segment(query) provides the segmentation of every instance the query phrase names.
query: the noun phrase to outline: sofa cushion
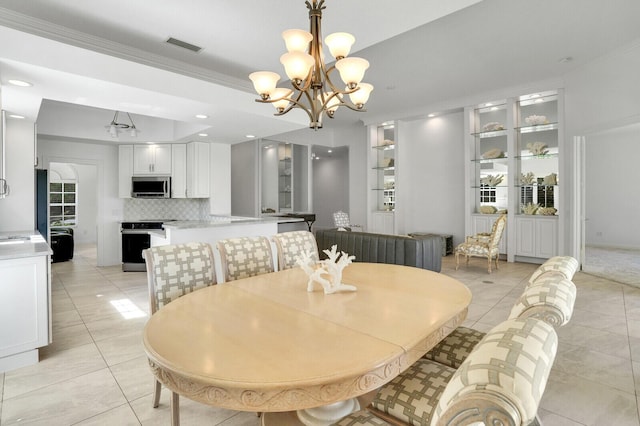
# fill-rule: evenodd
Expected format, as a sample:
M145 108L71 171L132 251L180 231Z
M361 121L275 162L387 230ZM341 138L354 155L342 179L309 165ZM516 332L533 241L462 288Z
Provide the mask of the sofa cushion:
M355 256L355 262L361 262L382 263L412 266L439 272L441 268L441 238L437 236L421 236L416 238L405 236L369 233L363 232L347 232L334 229L316 230L316 239L321 259L327 258L323 251L337 245L338 251L342 251Z

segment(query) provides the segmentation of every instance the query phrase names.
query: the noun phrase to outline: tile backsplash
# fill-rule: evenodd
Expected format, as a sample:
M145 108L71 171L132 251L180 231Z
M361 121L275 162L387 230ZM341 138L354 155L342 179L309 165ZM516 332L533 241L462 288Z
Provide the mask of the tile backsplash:
M209 217L209 199L124 199L124 221L150 220L207 220Z

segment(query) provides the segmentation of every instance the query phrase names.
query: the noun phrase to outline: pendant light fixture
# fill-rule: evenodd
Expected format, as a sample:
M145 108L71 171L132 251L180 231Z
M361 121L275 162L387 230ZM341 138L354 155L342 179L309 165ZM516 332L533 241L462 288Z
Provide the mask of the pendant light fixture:
M110 134L113 138L117 138L121 130L129 131L130 137L137 137L138 131L129 113L125 112L130 124L119 122L118 123L119 111L116 111L113 118L111 122L107 127Z
M362 112L374 86L361 82L370 63L364 59L355 57L347 57L355 39L350 33L332 33L325 40L331 54L336 60L335 65L327 68L324 59L321 31L322 10L325 9L324 0L312 0L305 2L309 11L310 32L295 29L282 32L288 53L283 54L280 59L293 88L281 88L275 87L281 76L274 72L262 71L252 73L249 77L252 81L255 89L260 96L257 102L270 103L277 109L276 115L284 115L294 108L302 109L308 114L310 121L309 127L317 130L322 127L322 119L325 114L331 118L341 105L353 110ZM337 87L331 79L331 74L336 68L345 86L344 89Z

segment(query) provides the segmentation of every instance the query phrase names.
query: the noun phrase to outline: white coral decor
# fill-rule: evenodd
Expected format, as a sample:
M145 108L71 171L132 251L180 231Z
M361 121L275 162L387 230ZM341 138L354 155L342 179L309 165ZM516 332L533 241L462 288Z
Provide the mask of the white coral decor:
M296 258L296 262L305 272L309 278L307 285L307 291L311 293L314 289L314 282L321 284L325 294L330 294L342 291L357 291L355 286L342 283L342 271L347 266L355 259L355 256L351 256L344 252L337 253L337 245L333 245L330 250L322 250L329 258L325 260L321 260L318 264L313 260L311 252L305 252Z

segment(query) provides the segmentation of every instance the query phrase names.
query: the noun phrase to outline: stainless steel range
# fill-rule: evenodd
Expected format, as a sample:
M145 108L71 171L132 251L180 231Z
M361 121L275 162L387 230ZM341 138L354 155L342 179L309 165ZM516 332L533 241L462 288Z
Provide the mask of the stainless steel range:
M121 223L122 244L122 271L146 271L146 267L145 262L142 256L142 251L150 247L150 230L159 230L163 229L163 221L157 220L152 220L148 221L134 221Z

